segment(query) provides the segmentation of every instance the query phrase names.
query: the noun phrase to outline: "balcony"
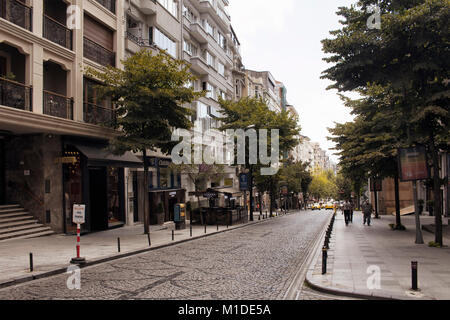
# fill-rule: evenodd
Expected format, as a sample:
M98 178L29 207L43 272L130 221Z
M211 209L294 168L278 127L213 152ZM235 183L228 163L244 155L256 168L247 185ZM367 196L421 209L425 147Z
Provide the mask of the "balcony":
M106 8L111 12L115 14L116 12L116 1L114 0L96 0L96 2L97 2L102 5L102 6Z
M116 54L113 52L107 49L85 37L84 38L84 57L104 66L115 66Z
M9 21L27 30L32 31L32 8L17 0L0 0L0 17Z
M43 93L43 112L44 114L61 118L73 120L73 99L56 93L44 90Z
M69 29L64 25L50 17L44 14L43 29L43 37L66 48L71 50L74 48L72 47L73 39L72 41L73 35L72 30Z
M28 111L32 111L32 88L21 83L1 78L0 77L0 105Z
M115 114L113 109L101 106L86 102L84 102L84 121L87 123L99 125L100 123L105 125L114 122L115 118Z
M190 24L191 36L195 38L200 44L203 44L208 43L208 35L201 25L197 22L193 22L195 23Z
M191 65L191 69L195 71L198 74L203 76L204 75L208 75L210 71L209 67L203 58L199 56L193 56L195 57L191 57L190 61Z

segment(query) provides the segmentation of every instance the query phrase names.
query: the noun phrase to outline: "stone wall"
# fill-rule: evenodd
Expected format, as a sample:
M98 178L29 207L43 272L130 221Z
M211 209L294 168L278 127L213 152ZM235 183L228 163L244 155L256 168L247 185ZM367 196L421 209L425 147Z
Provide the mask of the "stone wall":
M43 134L37 135L27 135L11 137L5 143L6 163L7 203L18 203L30 212L41 223L50 226L55 232L63 232L62 179L62 165L54 163L56 158L61 157L61 138L58 136L49 137ZM46 194L46 180L49 181L50 192ZM46 211L50 211L50 222L47 223Z

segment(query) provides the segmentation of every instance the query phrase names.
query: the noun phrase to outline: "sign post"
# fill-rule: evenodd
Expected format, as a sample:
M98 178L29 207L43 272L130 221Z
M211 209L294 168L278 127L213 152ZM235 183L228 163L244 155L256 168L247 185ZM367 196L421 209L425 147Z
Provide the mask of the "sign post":
M71 260L71 264L75 264L80 265L87 263L86 262L85 258L80 257L80 242L81 224L85 224L85 205L80 205L74 204L73 209L73 223L77 224L77 241L76 250L77 256Z
M404 182L412 181L415 212L416 228L416 244L423 244L424 242L421 228L420 215L418 206L417 185L417 180L425 180L429 178L426 151L426 147L419 145L418 146L411 148L398 149L400 180Z

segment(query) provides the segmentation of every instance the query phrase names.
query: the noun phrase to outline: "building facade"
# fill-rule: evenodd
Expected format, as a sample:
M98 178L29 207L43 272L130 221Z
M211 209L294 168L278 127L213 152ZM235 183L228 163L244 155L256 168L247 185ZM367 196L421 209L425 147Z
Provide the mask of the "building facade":
M127 200L124 189L127 168L142 165L139 159L130 154L119 157L113 156L104 150L110 137L116 133L101 125L113 119L113 110L110 102L98 100L95 87L98 83L84 75L87 67L100 69L108 65L120 67L125 51L123 36L125 32L123 1L93 1L31 0L23 1L7 0L2 2L0 17L0 172L1 204L18 203L33 215L36 220L58 232L72 233L76 227L72 224L71 209L73 204L87 203L87 219L82 231L96 231L116 227L126 223Z

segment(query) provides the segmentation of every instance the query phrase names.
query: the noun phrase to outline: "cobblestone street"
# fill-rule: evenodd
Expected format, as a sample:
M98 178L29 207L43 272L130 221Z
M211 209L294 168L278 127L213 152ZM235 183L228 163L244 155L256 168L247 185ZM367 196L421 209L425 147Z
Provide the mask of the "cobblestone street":
M256 300L281 300L290 286L300 264L305 260L307 249L312 246L317 234L323 229L329 218L329 213L321 212L303 212L279 218L245 228L131 257L83 269L81 273L81 290L68 290L66 283L69 275L65 274L0 290L0 299L154 299L207 300L211 299L224 300L232 299L237 300L245 299ZM309 289L302 289L299 299L325 299L333 297L315 293Z

